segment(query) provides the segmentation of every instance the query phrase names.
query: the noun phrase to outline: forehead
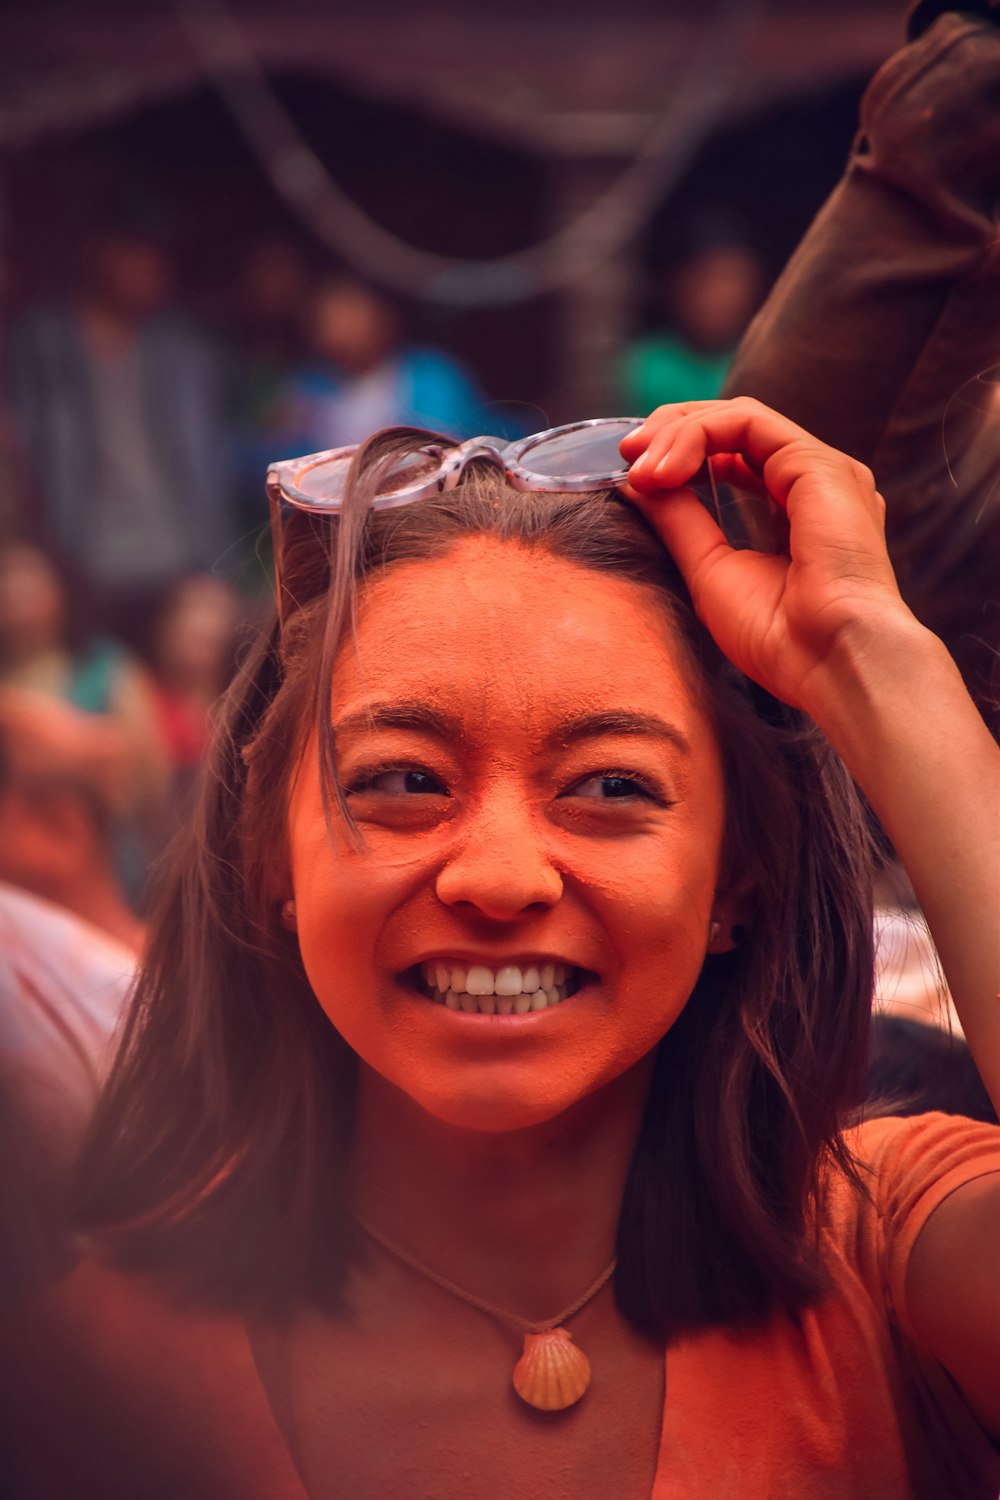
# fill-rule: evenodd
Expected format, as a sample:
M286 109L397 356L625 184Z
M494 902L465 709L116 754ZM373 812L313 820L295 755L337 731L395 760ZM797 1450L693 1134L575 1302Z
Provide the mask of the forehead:
M442 558L398 564L366 585L360 596L356 636L339 654L333 692L334 712L350 713L368 702L397 696L440 704L453 714L501 711L521 716L589 711L606 706L644 710L680 705L693 718L701 714L691 663L674 638L662 604L652 589L496 538L476 537L463 540Z

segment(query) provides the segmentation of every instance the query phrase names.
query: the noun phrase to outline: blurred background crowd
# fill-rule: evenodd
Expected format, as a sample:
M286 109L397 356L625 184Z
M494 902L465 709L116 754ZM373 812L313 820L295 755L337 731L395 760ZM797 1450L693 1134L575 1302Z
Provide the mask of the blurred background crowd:
M0 439L0 878L75 913L133 952L141 950L148 873L183 815L217 700L270 596L264 474L268 461L358 441L378 428L405 422L456 435L521 435L579 417L643 414L662 401L716 396L742 332L844 165L864 84L902 37L897 0L857 0L829 9L801 0L695 6L686 0L581 0L572 8L434 0L423 7L284 0L45 1L0 13L0 300L4 325ZM922 1022L946 1012L929 956L916 956L905 921L886 945L882 989Z

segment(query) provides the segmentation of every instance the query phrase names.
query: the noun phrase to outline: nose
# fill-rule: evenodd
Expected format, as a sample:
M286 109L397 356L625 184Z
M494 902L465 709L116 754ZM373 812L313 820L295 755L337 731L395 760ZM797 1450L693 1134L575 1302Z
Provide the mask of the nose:
M441 903L498 921L511 921L534 909L539 910L556 904L563 892L563 878L546 847L544 834L526 808L515 799L492 802L471 819L462 839L438 874L435 889Z

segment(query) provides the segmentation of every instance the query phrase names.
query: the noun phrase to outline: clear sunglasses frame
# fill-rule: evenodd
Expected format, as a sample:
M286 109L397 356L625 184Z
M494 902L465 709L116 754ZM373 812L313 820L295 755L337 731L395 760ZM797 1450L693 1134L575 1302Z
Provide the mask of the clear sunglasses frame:
M627 478L628 466L623 463L610 471L575 471L565 474L543 474L531 468L530 456L546 443L598 428L616 429L619 441L643 423L643 418L600 418L568 424L511 441L485 435L454 443L434 438L414 451L439 462L436 468L413 481L373 500L373 510L396 508L455 488L465 468L474 461L492 462L503 470L514 489L526 491L583 493L622 484ZM315 514L337 514L342 506L338 496L326 497L308 492L308 477L330 464L348 464L360 445L350 445L270 464L267 475L268 496L276 510L283 504Z

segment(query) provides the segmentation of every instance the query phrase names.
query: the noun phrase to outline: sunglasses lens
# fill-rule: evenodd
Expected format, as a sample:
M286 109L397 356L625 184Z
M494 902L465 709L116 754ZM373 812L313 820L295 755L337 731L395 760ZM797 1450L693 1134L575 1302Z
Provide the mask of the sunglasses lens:
M325 459L304 468L295 475L294 483L296 493L318 509L338 509L344 497L347 476L351 466L352 456ZM390 500L394 497L403 495L440 468L441 460L439 451L435 450L401 455L392 465L388 472L381 475L377 485L377 500Z
M328 506L332 508L338 507L343 498L345 482L350 466L350 456L344 456L320 461L309 465L298 471L294 477L295 491L305 499L320 508Z
M524 469L539 476L550 478L582 479L592 475L597 480L605 480L624 473L627 467L618 450L621 440L639 425L638 420L629 418L602 422L597 425L556 433L530 445L520 453L519 462Z

